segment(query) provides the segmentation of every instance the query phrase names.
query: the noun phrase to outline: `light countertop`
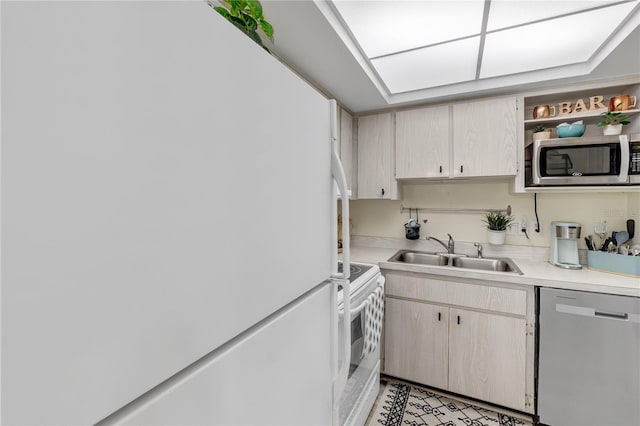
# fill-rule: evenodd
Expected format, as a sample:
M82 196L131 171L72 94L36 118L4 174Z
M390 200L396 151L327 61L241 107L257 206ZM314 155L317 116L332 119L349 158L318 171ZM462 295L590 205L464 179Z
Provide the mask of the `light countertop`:
M389 271L393 270L429 274L452 278L470 279L522 285L549 287L605 293L640 297L640 277L633 277L591 270L586 265L580 270L568 270L557 267L546 261L546 248L524 248L516 246L489 247L493 252L484 252L485 257L510 257L524 274L485 271L455 268L443 266L413 265L386 261L400 249L410 249L442 252L442 248L427 246L421 240L420 245L399 239L387 238L358 237L353 239L351 247L351 261L365 263L378 264L382 270ZM471 255L475 254L463 252L470 249L461 242L461 250L455 252Z

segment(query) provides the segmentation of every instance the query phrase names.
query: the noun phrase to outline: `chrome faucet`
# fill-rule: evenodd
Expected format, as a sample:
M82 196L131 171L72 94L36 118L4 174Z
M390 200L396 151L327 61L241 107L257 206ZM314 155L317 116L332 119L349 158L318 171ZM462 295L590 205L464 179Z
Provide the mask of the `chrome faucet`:
M432 236L427 238L427 240L434 240L439 243L445 248L446 248L449 254L453 254L454 252L454 241L451 235L452 234L447 234L449 239L448 240L448 244L446 244L440 240Z
M477 249L477 256L478 258L482 258L483 256L483 247L481 243L476 243L478 242L474 243L474 247L478 248Z

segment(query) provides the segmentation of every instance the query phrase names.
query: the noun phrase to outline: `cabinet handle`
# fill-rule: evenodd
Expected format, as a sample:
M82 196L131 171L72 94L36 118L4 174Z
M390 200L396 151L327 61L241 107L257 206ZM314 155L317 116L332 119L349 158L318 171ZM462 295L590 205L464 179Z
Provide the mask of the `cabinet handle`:
M463 173L463 165L461 165L460 168L460 172Z
M442 313L438 312L438 321L441 321L441 314Z
M442 166L439 166L439 171L441 174L443 170Z
M385 191L383 187L381 190L381 195L384 196L385 195Z
M457 324L460 324L461 322L461 318L458 314L457 319Z

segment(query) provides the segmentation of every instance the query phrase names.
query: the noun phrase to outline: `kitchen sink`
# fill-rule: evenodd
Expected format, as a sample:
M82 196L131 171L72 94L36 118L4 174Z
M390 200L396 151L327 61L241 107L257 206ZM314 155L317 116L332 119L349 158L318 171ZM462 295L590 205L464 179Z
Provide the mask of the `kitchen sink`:
M434 253L406 250L400 250L387 260L390 262L394 262L418 265L443 266L448 268L471 269L496 272L515 273L522 275L522 272L512 260L508 258L476 258L458 254L452 255L444 253ZM451 256L451 263L449 261Z
M398 262L423 265L442 266L447 266L449 258L444 255L433 253L401 250L389 259L390 262Z
M514 272L522 275L522 273L512 260L507 258L483 258L461 257L457 257L453 259L453 266L461 268L482 270L500 272Z

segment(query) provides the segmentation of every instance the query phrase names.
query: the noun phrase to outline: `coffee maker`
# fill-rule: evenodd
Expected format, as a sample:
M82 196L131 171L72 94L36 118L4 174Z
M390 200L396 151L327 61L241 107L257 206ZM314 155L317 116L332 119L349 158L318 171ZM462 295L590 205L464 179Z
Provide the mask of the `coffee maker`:
M580 223L566 222L551 222L551 236L552 238L549 257L549 262L554 265L562 268L571 269L580 269L583 267L579 264L578 253L578 241L580 237L581 227Z

